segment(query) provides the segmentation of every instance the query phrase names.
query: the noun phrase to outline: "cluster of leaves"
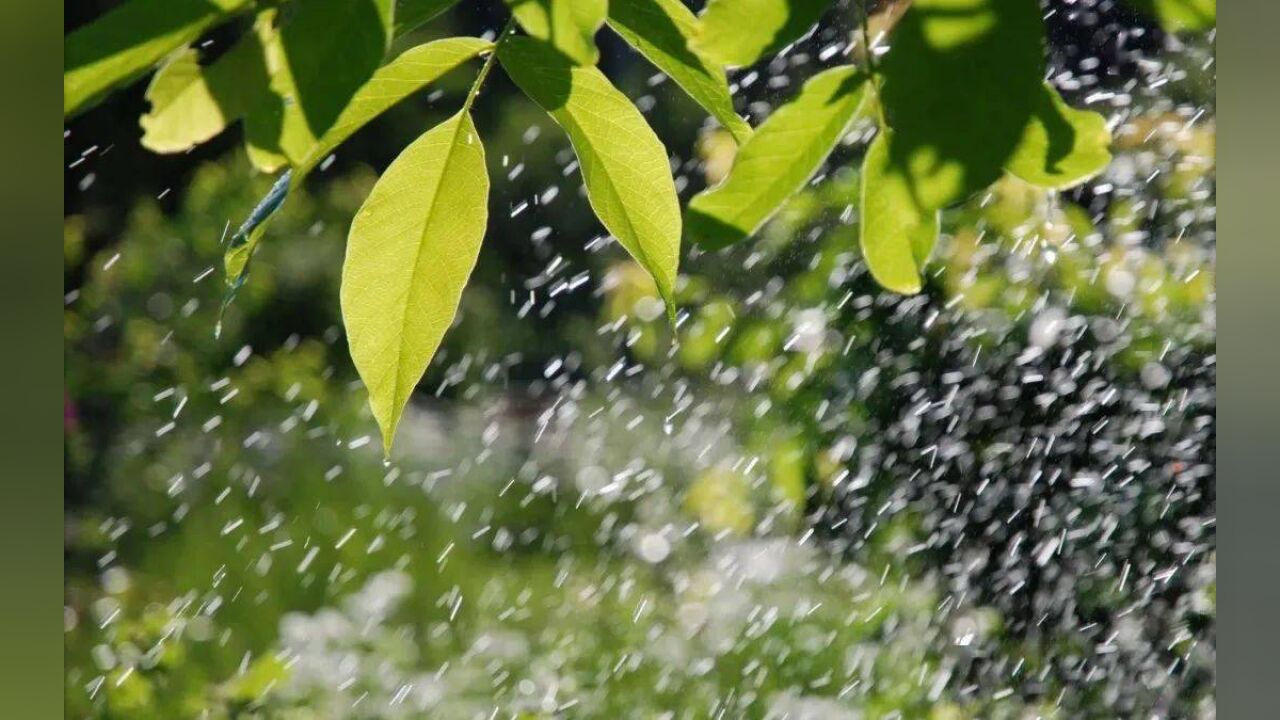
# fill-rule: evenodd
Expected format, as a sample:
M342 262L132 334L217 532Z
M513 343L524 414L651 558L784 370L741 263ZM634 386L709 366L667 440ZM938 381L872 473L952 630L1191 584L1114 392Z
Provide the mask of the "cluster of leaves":
M264 172L286 171L232 237L225 261L230 299L245 279L250 259L275 210L337 146L382 112L473 58L485 61L458 112L411 143L387 169L352 223L343 274L342 305L350 346L389 451L404 406L452 322L485 235L489 184L483 145L470 116L471 106L495 63L567 132L578 157L589 202L604 226L653 278L672 322L683 225L666 149L636 108L597 68L596 34L606 23L729 129L741 149L727 178L690 201L687 226L689 237L707 249L721 248L750 236L812 178L858 116L873 113L882 128L866 154L862 177L862 248L875 278L888 289L914 294L938 233L938 212L980 191L1006 172L1045 187L1066 188L1098 173L1108 162L1109 133L1101 116L1072 109L1043 80L1043 31L1038 3L1027 0L916 0L896 19L892 49L877 63L875 50L864 49L865 66L841 65L819 73L755 131L735 113L724 68L750 65L803 37L832 6L830 0L710 0L699 17L677 0L507 0L512 17L496 41L459 37L427 42L386 61L392 41L450 8L456 0L178 0L132 0L67 37L64 111L70 116L164 60L147 91L152 110L143 118L144 145L158 152L183 152L243 118L250 158ZM253 27L214 61L202 64L192 42L229 17L252 13ZM1212 2L1196 2L1185 17L1212 19ZM863 46L871 40L864 5Z

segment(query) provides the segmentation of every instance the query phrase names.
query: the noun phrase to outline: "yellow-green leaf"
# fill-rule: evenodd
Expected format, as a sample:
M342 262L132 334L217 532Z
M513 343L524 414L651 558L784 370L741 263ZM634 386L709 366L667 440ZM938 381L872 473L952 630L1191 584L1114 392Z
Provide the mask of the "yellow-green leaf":
M1042 187L1057 189L1069 188L1091 178L1106 168L1111 158L1108 148L1111 137L1105 118L1097 113L1075 109L1066 104L1054 88L1046 84L1042 86L1041 97L1023 133L1022 138L1005 167L1008 172L1023 180Z
M464 110L421 136L396 158L374 187L352 223L341 281L341 306L352 358L370 396L370 405L383 434L384 448L389 452L404 407L456 315L462 292L476 263L487 220L488 181L483 146L468 113Z
M257 222L248 223L233 236L224 263L227 280L233 290L241 283L250 257L263 236L269 218L284 201L292 188L300 186L309 172L340 144L373 119L409 95L430 84L467 61L492 48L492 43L478 38L456 37L429 42L406 51L384 66L359 90L329 130L311 148L297 170L285 184L277 202L260 205L271 210L264 215L256 209L249 219L258 216ZM255 157L251 148L251 157L256 162L277 160L269 155Z
M936 210L923 210L916 201L913 188L904 169L896 164L893 151L894 133L885 129L872 142L864 159L861 176L860 243L864 258L872 275L883 287L900 293L913 294L921 291L921 270L933 248L938 232L938 214Z
M1157 20L1163 29L1169 32L1181 32L1185 31L1198 32L1206 31L1216 26L1216 0L1128 0L1136 7Z
M858 114L865 97L865 77L849 65L825 70L807 81L796 97L782 106L760 126L750 140L739 151L727 178L716 186L700 193L689 202L688 227L691 238L707 249L719 249L744 239L755 232L796 192L812 178Z
M748 123L736 114L724 70L701 57L691 49L690 43L697 31L697 17L679 0L621 0L610 3L608 25L657 67L673 79L685 92L725 126L740 145L751 136L752 130Z
M109 91L142 75L172 51L190 43L211 27L233 14L251 5L250 0L130 0L68 35L64 44L64 115L71 116L83 110Z
M531 38L510 37L499 46L499 58L511 79L567 132L579 160L590 204L605 227L653 277L670 315L674 320L674 287L678 269L681 232L680 210L665 148L633 104L596 67L575 65L549 45Z
M746 66L754 63L764 55L774 53L799 38L815 24L832 4L831 0L709 0L701 16L701 28L694 47L715 62L729 66Z
M274 43L268 47L268 64L276 68L272 77L272 95L257 106L249 116L247 127L250 145L266 154L283 155L295 168L302 162L313 145L332 125L358 88L370 78L382 61L392 35L392 0L295 0L290 5Z
M595 35L603 24L608 13L608 0L506 0L513 14L522 29L531 37L545 41L579 64L593 65L599 60L599 53L595 43Z
M270 73L266 63L264 43L273 33L274 10L267 10L259 16L252 31L247 33L228 51L211 64L202 66L194 49L189 48L172 57L156 72L145 94L151 105L150 111L142 117L140 123L144 133L141 141L144 146L156 153L175 153L184 152L214 137L249 111L251 107L269 92Z
M464 63L492 49L494 43L479 38L455 37L428 42L406 51L376 71L371 79L359 89L332 125L308 152L302 163L298 180L343 142L373 119L405 98L435 81Z

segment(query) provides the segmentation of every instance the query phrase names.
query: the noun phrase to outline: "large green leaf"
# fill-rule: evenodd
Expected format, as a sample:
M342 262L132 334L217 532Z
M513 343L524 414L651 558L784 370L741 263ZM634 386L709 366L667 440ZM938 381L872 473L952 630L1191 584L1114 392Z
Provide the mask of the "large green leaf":
M442 13L457 4L458 0L399 0L395 9L394 36L398 37L414 30Z
M883 287L900 293L913 294L921 290L921 270L933 247L939 230L937 210L924 210L917 204L910 181L903 169L894 163L892 146L896 139L894 132L884 130L873 140L864 159L861 177L860 230L860 245L871 274Z
M759 127L749 142L740 148L729 175L718 185L700 193L689 202L688 227L691 238L707 249L720 249L750 236L776 212L792 194L801 189L817 171L858 114L865 98L865 77L849 65L827 70L811 78L791 101L783 105Z
M1171 32L1191 31L1196 32L1212 29L1216 24L1216 0L1127 0L1132 4L1145 13L1155 18L1164 30Z
M224 263L228 282L235 288L242 280L248 261L261 238L271 216L284 201L291 188L300 186L307 174L333 150L370 121L411 94L430 84L467 61L492 48L493 43L478 38L456 37L429 42L406 51L382 68L359 90L331 128L315 144L286 183L284 193L276 203L266 205L271 211L263 214L256 210L250 217L259 216L256 222L248 223L233 235Z
M130 0L66 36L64 47L64 115L71 116L81 111L109 91L142 75L172 51L195 40L205 31L234 13L251 6L250 0Z
M1041 95L1043 68L1043 27L1039 3L1029 0L914 0L894 31L891 49L880 64L883 81L881 96L889 125L895 130L894 163L908 172L918 199L923 207L940 208L960 201L995 181L1014 151Z
M763 56L777 51L796 40L811 28L832 4L831 0L709 0L701 16L701 28L694 47L712 60L726 66L746 66L754 63Z
M1105 117L1093 112L1077 110L1068 106L1053 87L1044 84L1034 112L1023 132L1021 140L1005 166L1007 171L1025 181L1047 188L1064 189L1079 184L1101 172L1110 162L1110 134Z
M652 276L668 308L669 317L674 319L674 288L678 268L681 231L680 210L666 150L634 105L595 67L574 65L552 46L531 38L510 37L499 46L499 58L511 79L567 132L579 160L590 204L606 228Z
M593 65L600 59L594 37L604 23L608 12L608 0L506 0L521 28L530 36L547 42L579 64Z
M253 146L282 155L295 167L302 162L315 142L332 125L358 88L368 80L381 63L392 36L392 0L295 0L287 8L275 47L267 48L279 65L272 78L273 97L258 106L250 115L248 132Z
M152 107L139 121L143 129L142 145L155 152L164 153L184 152L214 137L246 113L269 92L270 75L266 62L264 45L273 34L274 9L262 13L255 23L253 31L247 33L228 51L211 64L202 66L194 49L189 48L174 56L156 72L145 94Z
M418 138L396 158L379 180L352 222L342 276L341 307L353 362L369 392L372 411L382 431L385 450L389 452L403 409L456 315L461 295L476 262L487 222L488 181L483 146L466 109Z
M618 0L610 4L608 22L611 28L661 70L669 76L696 101L731 132L738 143L743 144L751 135L751 127L735 112L726 77L721 68L701 57L690 48L690 42L697 32L697 20L693 13L678 0Z

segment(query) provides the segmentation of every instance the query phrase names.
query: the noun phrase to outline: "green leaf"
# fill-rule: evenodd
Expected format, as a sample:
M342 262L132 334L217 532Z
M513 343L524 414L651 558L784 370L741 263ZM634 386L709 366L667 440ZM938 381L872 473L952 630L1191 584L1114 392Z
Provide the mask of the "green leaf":
M1017 147L1005 167L1008 172L1025 181L1045 188L1065 189L1086 181L1106 168L1111 158L1108 149L1111 137L1105 118L1097 113L1077 110L1068 106L1053 87L1044 84L1040 99Z
M1186 31L1199 32L1210 30L1216 26L1216 0L1129 0L1130 3L1146 14L1156 19L1165 31L1174 33Z
M331 128L317 141L286 185L285 193L274 203L263 201L250 217L254 222L248 222L233 237L224 261L227 280L233 292L242 284L248 261L264 233L268 221L278 207L283 204L291 188L300 186L308 173L340 144L373 119L411 94L430 84L467 61L492 48L493 43L478 38L456 37L429 42L406 51L382 68L359 90ZM259 209L270 209L264 215Z
M519 25L531 37L548 42L561 52L579 64L593 65L599 60L599 53L595 43L595 35L604 22L608 13L608 0L506 0Z
M717 250L753 235L796 192L806 185L845 133L863 105L865 97L865 77L849 65L827 70L811 78L791 101L781 106L757 130L749 142L740 148L730 173L721 184L697 194L688 205L688 227L691 238L706 249Z
M873 277L884 287L899 293L914 294L921 290L921 269L931 252L939 230L937 210L924 210L916 203L911 182L904 170L895 164L892 146L897 134L884 129L872 142L864 159L861 177L861 191L860 244L864 258Z
M673 79L685 92L725 126L739 144L745 143L752 133L750 125L735 113L726 77L722 69L701 57L690 48L690 42L697 32L697 20L693 13L678 0L627 0L610 3L608 22L613 30L657 67Z
M894 163L907 171L921 207L938 209L960 201L996 181L1015 149L1041 96L1043 63L1043 26L1038 3L1027 0L915 0L895 28L890 51L879 64L883 80L881 99L888 123L895 131Z
M389 452L403 409L456 315L462 292L477 260L487 221L488 180L483 146L468 113L464 110L421 136L396 158L379 180L352 222L341 282L341 306L352 358L369 393L372 410L382 432L385 450Z
M189 48L170 58L154 76L145 94L152 108L141 119L143 146L157 153L173 153L184 152L214 137L249 111L251 107L269 92L270 75L266 64L264 44L274 32L272 27L275 11L270 9L259 16L252 31L248 32L227 52L206 67L199 64L197 51Z
M197 39L204 31L251 4L249 0L130 0L66 36L64 46L64 116L71 116L80 112L111 90L142 75L172 51Z
M709 0L700 18L701 30L695 42L695 48L710 59L727 66L749 66L765 55L774 53L798 39L814 25L831 5L831 0Z
M268 65L276 66L271 83L273 95L253 110L247 124L250 145L271 154L282 155L294 166L300 164L316 141L332 125L358 88L368 80L381 63L391 39L392 0L296 0L290 4L274 45L268 48Z
M394 37L399 37L412 31L433 19L456 4L459 0L398 0L395 10Z
M633 104L596 67L575 65L549 45L531 38L510 37L499 46L499 58L514 83L543 109L567 132L579 160L590 204L605 227L654 279L657 288L667 305L669 318L674 320L674 287L678 269L681 232L680 208L665 148Z
M299 180L338 146L366 124L405 98L437 80L466 62L492 49L494 43L479 38L455 37L425 43L406 51L376 71L371 79L360 88L330 128L313 146L300 165L301 170Z

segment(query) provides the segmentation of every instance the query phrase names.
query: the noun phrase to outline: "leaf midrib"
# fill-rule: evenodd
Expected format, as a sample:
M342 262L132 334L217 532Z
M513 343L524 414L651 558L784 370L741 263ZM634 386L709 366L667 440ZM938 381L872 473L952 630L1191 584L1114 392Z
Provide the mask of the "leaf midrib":
M418 240L409 284L399 308L400 343L397 348L395 370L396 368L394 400L393 407L403 407L412 391L413 387L402 393L403 365L407 349L406 335L403 331L406 325L410 298L414 296L421 268L430 220L434 213L441 189L449 172L450 165L455 159L458 136L462 128L463 120L466 116L465 111L454 117L454 130L437 181L431 191L427 215Z

